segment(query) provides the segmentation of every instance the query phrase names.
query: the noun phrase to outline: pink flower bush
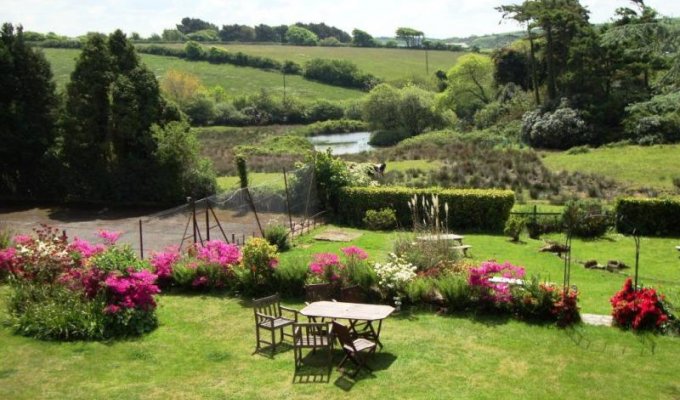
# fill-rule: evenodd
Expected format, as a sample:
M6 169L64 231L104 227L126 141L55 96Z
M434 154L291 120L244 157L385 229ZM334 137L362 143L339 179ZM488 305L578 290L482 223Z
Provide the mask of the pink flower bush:
M25 235L21 234L23 235L16 235L13 239L13 243L16 245L21 245L25 246L31 243L32 243L33 239L30 235Z
M104 242L105 244L110 246L115 244L119 238L121 236L122 232L114 232L105 230L101 229L103 230L99 230L98 235Z
M313 260L309 266L309 270L312 274L312 279L324 281L330 283L337 281L340 277L340 272L344 267L339 258L338 255L331 253L318 253L313 256Z
M356 246L351 246L343 248L341 250L344 255L349 258L354 258L358 260L365 260L368 258L368 254L362 249Z
M102 244L98 244L94 245L87 241L79 238L75 237L72 243L68 245L68 250L79 254L82 259L87 259L97 254L104 252L107 248Z
M0 249L0 270L4 270L9 272L13 270L16 254L16 250L13 248Z
M241 253L239 249L236 245L226 243L218 240L205 242L205 245L197 245L197 258L205 262L217 264L224 266L224 267L236 265L241 261Z
M155 272L160 280L166 280L171 279L172 275L173 267L180 259L181 257L178 246L170 246L163 252L153 253L150 262Z
M481 299L491 301L497 304L509 303L513 300L509 282L492 282L490 278L499 276L509 280L516 279L521 279L525 276L525 272L524 268L515 266L509 263L500 264L494 261L483 262L480 267L470 269L468 280L469 285L480 290Z
M133 270L128 270L127 276L115 274L111 274L106 278L105 283L109 299L105 312L110 313L116 313L125 308L130 309L138 309L146 311L153 310L156 306L154 295L160 293L160 288L155 284L157 276L148 271L144 270L137 272Z

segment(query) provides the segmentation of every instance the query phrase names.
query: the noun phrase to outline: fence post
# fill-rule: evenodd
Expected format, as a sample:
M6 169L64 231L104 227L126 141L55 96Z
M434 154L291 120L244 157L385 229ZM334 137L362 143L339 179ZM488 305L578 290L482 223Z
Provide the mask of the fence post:
M205 214L206 233L206 240L209 241L210 241L210 229L209 214L208 205L206 205Z
M193 240L194 246L197 242L197 230L196 211L195 200L192 198L190 198L190 202L192 213L192 224L193 236Z
M144 257L143 240L143 234L142 221L143 220L139 219L139 233L140 253L140 257L143 261Z
M286 205L289 221L289 223L291 231L293 230L293 225L291 212L290 205L290 198L287 180L287 175L286 170L287 169L283 168L284 182L286 194Z

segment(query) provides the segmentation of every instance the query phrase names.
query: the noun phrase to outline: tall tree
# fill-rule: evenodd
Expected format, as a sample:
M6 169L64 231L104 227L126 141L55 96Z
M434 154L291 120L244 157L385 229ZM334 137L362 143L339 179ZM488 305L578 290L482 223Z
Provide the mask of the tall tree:
M365 31L357 29L354 29L352 32L353 39L352 40L352 45L359 47L375 47L375 41L373 37Z
M110 149L109 119L110 113L109 88L114 79L112 68L112 61L105 35L93 34L88 37L77 61L69 83L66 88L66 101L63 119L63 155L69 171L70 181L67 186L79 197L89 198L108 190L107 185L108 164L111 158Z
M519 5L506 5L496 8L503 13L503 18L510 18L527 25L530 40L534 39L534 30L539 28L545 41L545 58L547 74L546 81L548 101L553 102L561 96L559 85L559 76L566 71L569 58L569 51L572 41L585 29L591 28L588 22L588 10L581 5L578 0L527 0ZM534 54L532 60L536 59ZM535 60L533 63L535 71Z
M24 197L39 195L42 163L55 138L54 123L54 111L57 101L53 79L49 64L43 55L25 44L21 25L15 30L11 24L4 24L0 32L0 143L0 190L3 194Z
M415 29L406 27L401 27L396 30L396 34L397 38L403 40L409 48L420 47L424 38L424 33Z
M156 143L151 132L152 125L165 123L163 113L165 106L154 74L141 64L134 48L121 31L116 31L108 37L98 34L91 35L84 46L68 85L63 127L63 152L72 180L69 185L74 197L82 200L109 201L133 201L154 199L153 173L157 168L155 157Z
M197 18L192 18L186 17L181 20L181 24L177 24L177 29L185 35L190 33L199 31L204 30L212 30L217 31L219 30L217 26L211 23L202 20Z

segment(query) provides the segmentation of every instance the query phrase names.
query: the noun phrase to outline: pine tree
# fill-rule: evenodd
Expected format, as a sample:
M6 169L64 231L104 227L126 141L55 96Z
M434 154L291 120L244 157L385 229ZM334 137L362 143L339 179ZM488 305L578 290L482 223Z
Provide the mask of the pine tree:
M4 24L0 32L0 144L0 191L5 196L14 196L23 198L40 196L49 189L41 179L40 170L46 161L47 153L54 141L55 134L54 110L57 104L57 98L55 94L55 86L49 64L42 53L35 51L25 44L21 25L15 30L11 24Z

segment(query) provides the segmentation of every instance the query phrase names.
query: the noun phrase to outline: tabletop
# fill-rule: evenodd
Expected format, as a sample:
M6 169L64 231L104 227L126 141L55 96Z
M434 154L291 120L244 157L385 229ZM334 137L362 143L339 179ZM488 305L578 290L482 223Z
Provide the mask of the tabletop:
M429 234L427 235L417 236L417 240L424 241L434 241L438 240L451 241L462 241L464 237L465 236L454 234Z
M378 305L358 303L351 303L327 301L318 301L310 304L303 308L300 313L309 317L321 317L335 319L359 320L374 321L385 319L394 311L393 307L385 305Z

